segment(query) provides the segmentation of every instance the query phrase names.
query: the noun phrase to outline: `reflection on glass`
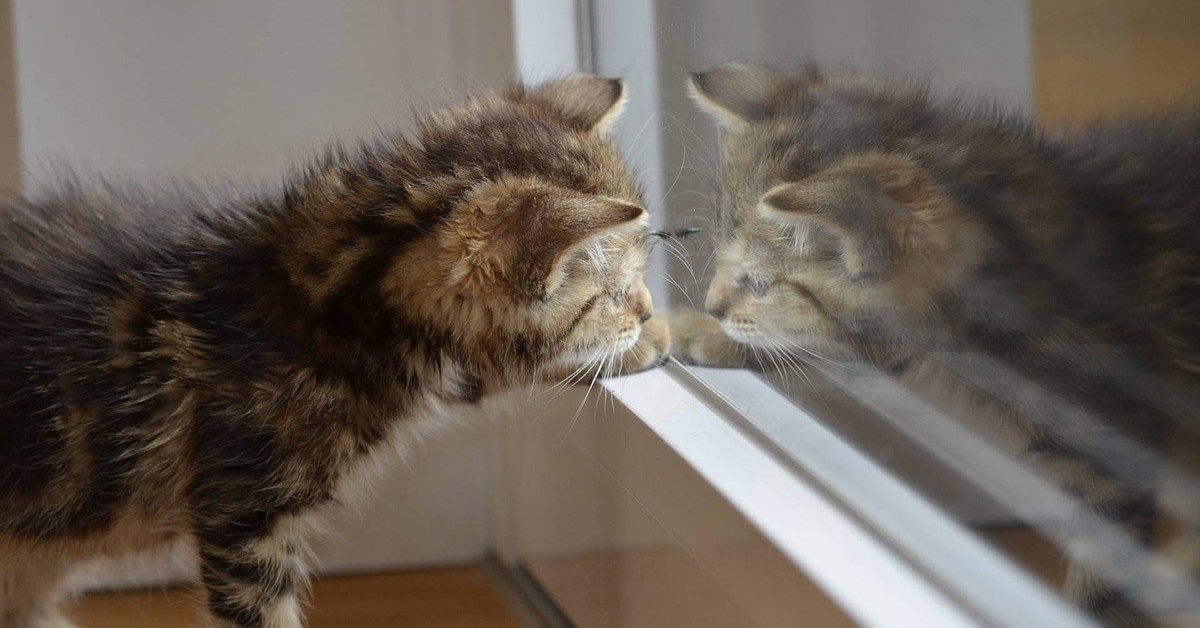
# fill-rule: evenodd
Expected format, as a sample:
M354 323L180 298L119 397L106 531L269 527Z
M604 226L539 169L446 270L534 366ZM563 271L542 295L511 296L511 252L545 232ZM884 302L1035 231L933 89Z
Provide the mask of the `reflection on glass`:
M1049 138L1018 116L937 96L921 83L810 67L797 74L728 63L691 77L692 97L723 129L715 198L713 273L701 313L686 313L673 320L676 353L682 361L712 366L753 366L845 377L849 364L861 361L894 377L955 417L968 417L998 445L1086 507L1060 516L1051 534L1069 545L1065 593L1098 618L1121 624L1148 625L1148 617L1196 610L1200 563L1200 504L1194 466L1167 448L1195 453L1200 440L1200 116L1195 110L1129 119Z
M691 364L753 369L780 392L798 424L816 419L894 476L987 543L1095 618L1117 625L1200 624L1200 365L1200 111L1180 94L1200 94L1200 3L1183 0L914 0L910 2L777 0L659 2L593 3L597 67L631 79L630 127L621 140L667 220L660 227L668 235L699 227L701 234L667 239L659 249L670 277L655 295L671 312L674 355ZM810 471L779 417L745 422L798 469ZM966 581L980 589L979 569L950 559L930 578L963 600ZM752 406L725 370L695 369L694 374L732 405ZM914 562L943 550L896 534L858 510ZM995 604L979 613L998 624L1017 625ZM648 18L654 29L631 28Z

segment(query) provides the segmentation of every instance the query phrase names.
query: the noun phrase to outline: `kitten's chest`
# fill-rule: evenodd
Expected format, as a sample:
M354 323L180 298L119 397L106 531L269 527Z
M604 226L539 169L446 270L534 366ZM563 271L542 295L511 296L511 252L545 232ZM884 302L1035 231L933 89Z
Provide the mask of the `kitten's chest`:
M340 445L345 461L345 469L333 486L334 501L339 504L359 505L369 497L376 482L392 467L407 460L421 447L455 432L468 429L470 425L485 422L487 411L479 406L477 396L466 402L454 393L459 389L428 392L409 407L396 412L383 437L367 446L347 440Z
M302 367L289 372L276 383L263 385L242 404L259 428L273 435L271 439L279 443L283 457L339 469L345 465L355 465L383 450L407 449L423 438L455 422L457 410L477 402L485 391L486 383L450 362L421 363L398 364L381 375L356 373L349 366L334 368Z

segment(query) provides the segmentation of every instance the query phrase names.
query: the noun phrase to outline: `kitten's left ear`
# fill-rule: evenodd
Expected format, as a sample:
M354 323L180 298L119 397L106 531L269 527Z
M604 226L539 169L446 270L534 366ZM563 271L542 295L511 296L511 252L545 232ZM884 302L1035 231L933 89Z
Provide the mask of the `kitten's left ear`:
M749 123L770 117L787 82L783 75L771 68L732 63L727 63L708 70L691 75L687 85L689 94L693 101L727 129L735 130L745 127Z
M618 199L569 193L527 199L521 213L526 225L522 230L513 262L513 278L518 289L526 298L541 299L557 290L562 281L564 264L576 252L589 243L606 236L644 229L648 223L648 214L644 208Z
M602 77L594 74L578 73L559 79L543 83L528 90L528 96L547 105L561 115L574 127L580 130L601 133L606 132L622 113L627 101L626 87L621 79Z

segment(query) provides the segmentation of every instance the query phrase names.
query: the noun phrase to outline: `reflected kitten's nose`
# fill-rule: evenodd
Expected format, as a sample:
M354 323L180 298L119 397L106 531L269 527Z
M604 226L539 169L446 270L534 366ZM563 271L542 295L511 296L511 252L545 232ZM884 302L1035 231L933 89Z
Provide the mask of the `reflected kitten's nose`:
M723 296L714 299L711 294L710 297L706 299L705 308L710 315L718 319L724 319L730 309L731 303L729 298Z
M741 288L732 274L723 272L717 274L710 282L705 300L705 310L714 317L720 320L725 318L746 296L745 290Z

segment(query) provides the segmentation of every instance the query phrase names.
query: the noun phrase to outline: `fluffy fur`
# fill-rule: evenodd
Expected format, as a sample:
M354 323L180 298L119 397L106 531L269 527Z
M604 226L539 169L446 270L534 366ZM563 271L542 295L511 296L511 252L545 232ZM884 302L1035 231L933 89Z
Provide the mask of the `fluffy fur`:
M0 627L64 626L58 607L61 578L80 560L150 548L179 537L195 543L212 619L223 626L299 626L297 595L306 578L305 537L316 507L334 500L340 486L379 451L401 445L441 407L473 403L490 391L575 375L635 371L658 363L666 351L666 327L655 318L641 277L648 251L641 193L603 130L621 111L624 86L615 80L581 74L539 86L483 94L420 118L414 139L390 134L351 148L334 148L276 193L238 196L191 188L153 194L137 187L71 184L0 208Z
M937 98L920 84L809 69L797 75L728 64L693 76L693 98L723 126L722 171L718 182L715 269L705 304L709 314L685 313L672 322L678 356L697 363L730 366L754 363L756 352L784 351L811 363L834 356L866 359L927 391L947 384L927 382L955 356L984 355L1031 384L1005 395L962 380L950 386L972 400L961 412L995 416L1010 447L1100 513L1124 521L1145 541L1151 532L1160 460L1112 459L1095 434L1115 434L1126 451L1158 450L1169 440L1194 453L1200 444L1200 155L1200 111L1193 109L1154 118L1126 119L1073 135L1049 136L1018 116ZM1071 575L1072 593L1093 613L1117 623L1142 624L1145 620L1091 568ZM1171 516L1181 518L1193 544L1200 511L1194 474ZM1040 402L1052 394L1095 420L1089 432Z

